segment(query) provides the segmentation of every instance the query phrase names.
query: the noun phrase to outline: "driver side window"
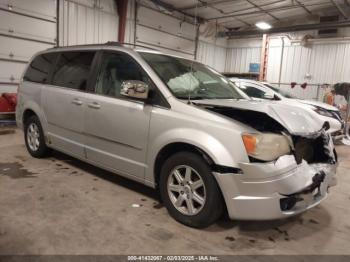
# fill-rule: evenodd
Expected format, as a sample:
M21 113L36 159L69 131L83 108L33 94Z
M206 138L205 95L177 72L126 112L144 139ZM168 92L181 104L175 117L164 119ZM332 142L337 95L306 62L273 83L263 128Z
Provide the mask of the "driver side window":
M102 56L101 66L97 76L97 80L95 86L95 93L108 96L119 98L123 97L120 93L122 86L122 82L129 80L137 80L142 81L151 86L151 80L134 59L128 55L123 53L111 52L105 52Z

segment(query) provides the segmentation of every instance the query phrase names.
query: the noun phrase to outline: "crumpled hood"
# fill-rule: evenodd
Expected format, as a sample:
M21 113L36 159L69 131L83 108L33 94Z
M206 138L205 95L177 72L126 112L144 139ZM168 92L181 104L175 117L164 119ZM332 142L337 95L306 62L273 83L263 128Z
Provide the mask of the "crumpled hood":
M339 110L335 107L328 104L317 101L310 100L294 99L297 101L304 104L314 106L320 107L326 110L337 111Z
M296 134L308 134L318 132L322 129L324 123L317 117L316 117L314 112L299 107L272 101L263 101L245 100L223 99L208 99L206 100L201 100L193 101L194 104L201 105L209 106L228 107L237 109L254 111L264 113L266 114L278 122L287 129L289 133Z

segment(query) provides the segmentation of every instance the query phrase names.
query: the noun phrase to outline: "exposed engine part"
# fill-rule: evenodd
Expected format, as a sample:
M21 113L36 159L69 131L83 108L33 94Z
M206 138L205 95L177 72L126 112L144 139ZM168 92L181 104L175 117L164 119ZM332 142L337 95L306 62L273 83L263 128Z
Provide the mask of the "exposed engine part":
M266 132L277 133L279 134L286 131L284 127L279 123L268 115L264 113L249 110L245 110L226 107L212 106L206 106L200 105L209 110L231 118L252 127L257 130L261 132Z
M320 132L311 135L307 137L295 136L293 137L294 149L294 153L296 161L299 165L303 159L309 164L314 163L326 163L333 164L337 161L335 152L331 145L332 141L330 137L323 128Z

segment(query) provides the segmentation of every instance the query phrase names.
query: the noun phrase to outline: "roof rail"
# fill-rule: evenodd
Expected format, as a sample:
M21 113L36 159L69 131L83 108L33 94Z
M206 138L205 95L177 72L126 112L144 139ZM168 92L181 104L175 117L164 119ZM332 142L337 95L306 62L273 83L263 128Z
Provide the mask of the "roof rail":
M121 43L116 41L108 41L102 45L114 45L121 46Z
M51 48L47 48L49 49L56 48L61 48L68 47L66 48L73 47L80 47L97 46L110 45L121 46L125 45L129 46L140 47L149 49L157 51L159 51L160 50L143 45L136 44L132 43L128 43L113 41L109 41L105 43L95 44L82 44L78 45L64 46L55 46Z
M139 47L145 48L153 50L158 51L157 49L149 47L149 46L142 45L131 43L121 42L113 41L109 41L104 44L106 45L114 45L121 46L126 45L130 46Z
M79 45L75 45L59 46L55 46L51 48L47 48L49 49L62 48L78 47L86 47L93 46L104 45L102 44L77 44Z

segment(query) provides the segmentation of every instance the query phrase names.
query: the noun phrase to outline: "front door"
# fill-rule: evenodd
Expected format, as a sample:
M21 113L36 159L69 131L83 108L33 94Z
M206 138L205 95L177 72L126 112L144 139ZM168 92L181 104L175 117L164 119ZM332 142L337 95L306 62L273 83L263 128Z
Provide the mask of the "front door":
M121 174L129 176L137 180L142 180L144 177L147 143L152 106L148 105L141 101L131 99L120 95L121 85L125 80L138 80L150 84L151 80L136 61L128 54L121 52L106 51L101 56L94 89L94 93L88 95L85 117L86 149L87 158L92 161Z

